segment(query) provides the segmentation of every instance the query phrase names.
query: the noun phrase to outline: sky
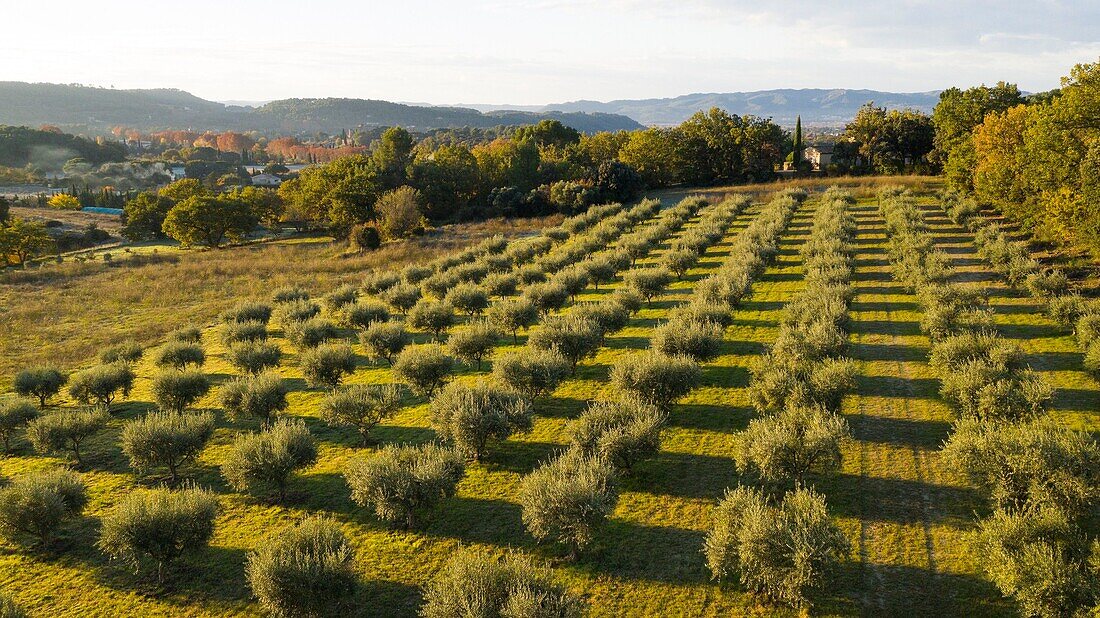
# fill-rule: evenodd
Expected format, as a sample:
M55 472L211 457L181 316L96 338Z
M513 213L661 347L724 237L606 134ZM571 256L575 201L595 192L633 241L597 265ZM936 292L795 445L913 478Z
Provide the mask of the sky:
M453 0L300 0L163 2L38 0L6 3L4 32L0 40L0 81L71 83L120 88L176 87L210 100L259 101L292 97L351 97L440 104L549 104L580 99L601 100L670 97L688 93L746 91L777 88L856 88L913 92L1010 80L1029 92L1054 88L1074 64L1100 61L1100 0L786 0L779 2L728 0L527 0L476 2Z

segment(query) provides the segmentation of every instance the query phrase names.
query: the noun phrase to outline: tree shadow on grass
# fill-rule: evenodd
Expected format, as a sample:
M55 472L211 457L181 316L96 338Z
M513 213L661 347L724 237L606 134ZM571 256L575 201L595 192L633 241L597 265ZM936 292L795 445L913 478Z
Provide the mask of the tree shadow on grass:
M937 572L924 568L882 564L868 565L856 559L841 562L831 585L817 595L814 612L823 615L911 616L974 616L1005 617L1018 615L1012 603L1002 598L994 586L983 578L971 575Z
M910 399L917 398L934 398L939 391L940 381L935 378L911 378L878 375L874 376L862 375L857 375L855 379L858 393L864 396L875 397L897 397Z
M97 580L102 584L120 592L156 597L162 601L183 607L188 606L245 602L251 597L245 573L247 555L244 549L214 546L184 556L167 571L163 583L157 581L155 564L145 563L137 574L128 566L118 562L109 563L104 560L102 567L96 570Z
M919 311L919 305L914 301L895 301L854 301L849 304L849 310L851 313L874 312L888 312ZM863 293L864 289L858 290Z
M502 546L529 545L534 542L526 532L522 520L522 510L519 504L497 499L474 498L465 496L457 496L443 501L434 512L425 516L419 527L421 532L428 535L458 539L467 542L474 542Z
M950 433L951 423L944 421L903 419L863 414L844 414L851 428L852 438L859 441L921 448L931 450L939 449Z
M611 518L600 530L597 543L580 554L576 567L584 571L627 579L678 584L703 584L710 581L710 573L706 569L701 551L704 539L704 532L668 526L650 526Z
M873 320L853 319L849 331L855 334L869 334L903 336L901 337L921 335L920 326L918 322L914 321L892 320Z
M1094 389L1070 388L1056 388L1051 408L1055 410L1064 411L1077 411L1085 413L1094 414L1100 409L1100 390Z
M753 410L747 406L684 404L678 404L673 407L668 419L668 424L677 428L704 430L728 433L734 433L745 429L753 414Z
M737 476L735 464L731 459L707 455L661 452L657 457L637 464L631 474L620 476L621 486L624 490L685 498L704 498L717 500L723 493L726 488L736 483Z
M830 507L838 516L860 519L866 522L892 522L900 524L921 524L927 521L938 523L956 523L960 525L969 525L976 511L984 505L984 498L977 490L967 487L948 486L907 479L877 477L846 473L842 473L820 479L816 484L818 489L828 496Z
M858 342L849 344L848 355L856 360L873 361L922 362L927 360L928 348L922 346L910 345L874 344Z
M1024 353L1023 358L1025 364L1038 372L1057 371L1069 371L1080 370L1082 366L1084 355L1078 352L1037 352L1035 353Z
M1016 339L1027 340L1060 337L1064 332L1064 328L1055 324L999 324L997 327L1002 337L1009 339Z

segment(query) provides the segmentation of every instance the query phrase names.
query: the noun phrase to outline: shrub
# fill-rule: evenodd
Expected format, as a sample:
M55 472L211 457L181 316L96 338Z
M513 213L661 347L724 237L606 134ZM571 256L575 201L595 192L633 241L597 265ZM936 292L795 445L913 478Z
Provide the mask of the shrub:
M337 288L323 297L323 301L325 306L329 311L334 313L349 305L356 303L359 295L358 290L353 286L345 284Z
M329 424L352 427L357 430L364 445L368 442L370 431L380 422L395 415L400 408L402 396L401 389L396 385L351 385L330 394L321 404L321 418Z
M987 491L996 507L1008 510L1022 510L1038 508L1058 508L1074 516L1088 510L1100 497L1100 446L1085 434L1062 427L1046 418L1026 423L997 423L975 419L963 419L957 423L943 450L944 463L950 468L965 471L973 482Z
M571 559L592 541L599 527L613 511L618 499L617 489L614 482L614 471L609 463L598 458L584 456L575 452L568 452L532 471L520 482L519 499L522 509L522 519L528 531L538 540L551 539L569 547Z
M446 295L446 303L470 316L478 315L489 306L489 296L485 289L473 283L462 283L452 288Z
M272 314L272 306L263 303L248 301L244 301L222 314L223 321L228 323L233 322L260 322L265 324L269 322Z
M279 318L279 323L285 328L294 323L308 320L317 316L320 314L320 306L313 302L306 299L301 299L297 300L289 300L279 305L277 313Z
M343 379L344 375L353 373L355 369L355 354L350 345L342 344L322 344L301 353L299 361L303 374L311 386L327 386L334 389Z
M1100 380L1100 342L1095 342L1086 348L1083 364L1084 368L1095 378Z
M1043 272L1033 272L1026 276L1025 284L1031 295L1037 298L1048 299L1064 294L1068 288L1069 284L1067 276L1060 270L1053 269Z
M673 280L671 273L663 267L652 267L631 270L627 272L624 278L626 285L637 292L647 303L651 303L653 298L661 294L664 290Z
M526 288L524 295L536 308L541 313L546 315L563 307L569 298L569 290L559 282L551 282L532 284Z
M713 524L705 539L704 550L708 566L716 579L738 578L749 591L763 595L775 601L795 606L809 606L809 592L821 587L826 576L850 550L850 544L838 527L828 518L824 497L808 489L797 489L787 494L779 504L771 505L759 490L740 487L728 493L715 510Z
M982 562L991 579L1004 594L1015 598L1024 614L1030 616L1055 617L1083 615L1097 600L1100 590L1095 578L1097 547L1094 540L1091 551L1087 537L1078 530L1065 514L1055 509L1038 509L1015 512L998 511L980 523L975 550L983 557Z
M167 468L173 484L179 482L179 468L196 457L213 435L214 417L209 413L195 415L170 412L166 413L151 413L142 418L125 423L121 436L121 446L124 453L129 457L131 466L142 472L159 467Z
M288 389L283 379L278 375L271 373L263 373L247 377L237 378L221 388L221 401L227 412L235 418L247 417L259 419L265 424L269 424L277 414L286 409L288 405L287 396Z
M735 265L730 269L724 270L702 281L697 288L697 296L705 302L723 305L730 308L739 306L742 301L750 295L753 275L750 265Z
M5 455L10 452L10 441L15 432L37 418L40 410L29 400L16 398L5 398L0 400L0 437L3 441Z
M257 374L271 368L277 367L282 357L282 351L277 344L265 342L250 342L246 341L230 345L227 352L227 360L241 371L251 374Z
M357 303L346 309L343 316L345 325L352 328L366 328L373 324L388 322L390 319L390 312L385 304L377 301L369 300L365 300Z
M749 391L750 402L761 413L777 412L789 406L823 406L832 412L838 409L845 394L854 388L857 370L854 362L848 359L827 359L823 361L810 361L793 358L778 358L772 355L766 355L753 367Z
M683 397L695 387L701 378L701 370L698 364L690 358L682 356L669 356L656 352L648 352L625 357L612 367L610 379L613 385L624 393L632 395L663 410L668 410L675 401Z
M430 267L416 264L412 264L402 269L401 274L402 280L407 284L415 285L433 275L434 269Z
M1087 349L1095 342L1100 340L1100 311L1085 314L1077 321L1076 328L1077 337L1080 347Z
M87 502L84 484L78 474L63 469L39 472L29 472L19 477L9 485L0 489L0 534L10 541L18 543L25 537L32 537L41 544L47 544L65 520L76 518L81 514Z
M441 335L455 324L454 308L446 303L422 299L409 312L407 322L411 327L431 333L436 340L440 339Z
M494 304L489 308L488 317L490 322L513 334L513 341L518 345L518 330L527 328L536 323L538 319L538 309L530 299L525 297L512 299L505 299Z
M162 411L182 412L187 408L209 392L210 386L209 378L201 372L196 370L186 370L169 369L160 371L152 380L152 390L155 401Z
M465 329L455 332L448 340L447 349L452 356L470 365L476 364L478 370L480 371L483 359L490 355L501 334L489 320L479 320L468 325Z
M277 617L324 615L328 612L338 612L357 587L357 577L354 566L354 552L350 541L334 521L314 516L272 538L265 539L248 557L246 575L253 593L268 612Z
M258 492L262 488L273 486L277 489L281 503L286 500L286 490L289 477L296 469L312 465L317 459L317 447L316 442L303 422L282 420L268 428L256 433L244 433L237 436L222 466L222 473L229 485L238 491Z
M703 362L715 358L720 352L723 336L723 328L717 324L706 322L694 322L681 319L677 319L666 323L656 328L652 338L652 347L663 354L673 356L686 356L698 362Z
M569 361L559 353L553 350L543 350L527 348L501 354L495 361L493 367L493 376L502 383L532 399L552 392L569 373L570 369Z
M574 373L580 360L595 354L601 342L601 333L596 323L579 315L562 315L548 316L539 329L533 331L527 344L536 349L557 351L569 361Z
M155 563L158 581L163 581L165 572L186 553L195 553L207 546L213 534L219 502L213 493L199 488L188 488L177 491L165 489L141 490L127 494L111 512L104 517L98 547L111 558L126 561L138 572L145 560Z
M100 352L99 357L101 363L107 364L120 363L134 363L141 359L144 351L142 347L134 340L130 340L108 347Z
M530 400L518 393L482 380L472 385L456 382L448 384L431 402L431 425L443 439L454 444L461 453L479 461L485 453L490 439L505 440L514 433L528 431L532 425L532 409Z
M483 616L579 618L586 613L583 600L555 582L551 570L536 565L532 559L516 554L511 554L500 560L471 549L464 549L453 555L425 589L425 602L420 614L426 618L450 618L456 616Z
M420 288L412 284L398 284L389 289L384 296L385 300L398 314L405 315L417 304L421 297L421 293Z
M68 378L53 366L37 366L22 370L16 375L13 381L13 388L17 394L27 397L34 397L38 399L40 407L45 407L49 399L57 394Z
M87 410L85 411L60 411L40 417L28 423L27 436L37 452L46 453L68 450L72 452L78 465L83 465L80 448L86 439L105 428L109 417L104 410Z
M380 519L396 524L400 523L407 529L414 527L418 513L434 508L441 500L453 496L465 470L464 458L457 452L432 444L420 446L385 446L374 455L351 460L343 474L351 490L352 499L361 506L371 508Z
M174 342L191 343L199 343L201 340L201 331L198 327L192 326L185 326L177 329L168 334L168 341Z
M169 366L181 370L189 365L202 366L205 362L205 354L201 345L177 342L169 342L161 348L155 360L156 365L163 367Z
M638 461L656 454L660 447L660 435L665 423L666 417L659 409L636 398L627 397L613 402L593 402L572 425L571 446L587 456L596 456L613 463L616 467L629 473Z
M68 390L70 397L85 405L95 405L107 411L117 396L128 396L133 387L135 375L130 366L124 363L116 363L108 365L99 365L76 373L70 378Z
M952 404L959 417L973 417L990 420L1013 421L1035 417L1043 413L1052 399L1053 392L1049 384L1037 374L1029 370L1019 370L997 364L989 360L971 360L942 377L940 394Z
M397 355L407 346L411 343L411 337L405 330L403 324L399 322L375 322L370 324L360 336L360 340L367 352L369 357L373 359L384 359L392 366Z
M310 296L308 291L298 286L288 286L277 289L272 296L273 302L277 304L290 303L297 301L304 301L308 300Z
M382 246L382 237L377 227L372 223L360 223L352 226L348 237L349 246L356 252L372 251Z
M394 374L417 394L430 397L436 389L442 386L453 369L453 360L444 354L442 346L435 344L425 344L406 347L397 357L393 367Z
M509 273L496 273L487 277L483 283L484 288L489 295L493 297L502 298L515 294L519 284L519 279L515 274Z
M728 307L722 304L709 302L702 300L698 300L677 309L677 317L682 320L690 322L707 323L715 324L723 328L733 325L733 314Z
M306 320L292 322L284 327L284 336L292 343L300 348L314 348L329 340L334 339L339 335L336 326L327 320L319 318L311 318Z
M841 463L841 444L849 435L847 425L843 418L819 406L799 406L791 405L774 416L754 419L738 438L734 456L742 473L751 474L769 483L792 483L796 486L803 486L806 475L812 472L823 473L838 470Z

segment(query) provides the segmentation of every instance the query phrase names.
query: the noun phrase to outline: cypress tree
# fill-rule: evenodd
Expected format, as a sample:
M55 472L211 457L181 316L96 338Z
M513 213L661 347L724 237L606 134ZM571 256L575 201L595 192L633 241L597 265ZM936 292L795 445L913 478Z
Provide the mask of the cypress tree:
M794 141L793 160L793 166L797 169L802 160L803 147L801 121L799 114L796 119L796 125Z

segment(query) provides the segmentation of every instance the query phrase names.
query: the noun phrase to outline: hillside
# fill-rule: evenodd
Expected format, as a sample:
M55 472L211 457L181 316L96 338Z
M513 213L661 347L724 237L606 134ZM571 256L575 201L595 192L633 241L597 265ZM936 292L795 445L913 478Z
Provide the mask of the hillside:
M14 82L0 82L0 124L35 126L49 124L98 132L120 125L141 130L179 129L224 130L254 130L290 133L323 131L333 132L362 125L399 125L419 130L462 126L490 127L502 124L534 124L545 118L555 118L582 132L639 128L638 123L624 116L599 112L551 112L543 113L508 111L485 113L467 108L422 107L366 99L290 99L274 101L257 108L233 106L206 100L177 89L120 90L72 85Z
M901 93L867 90L833 89L779 89L749 92L713 93L698 93L669 98L630 100L617 100L606 102L582 100L536 107L522 106L472 106L482 110L494 108L519 109L542 112L554 111L622 114L646 125L671 125L680 123L697 111L718 107L740 115L748 114L771 118L781 125L793 125L797 115L801 115L804 124L812 126L831 126L842 125L853 117L860 106L870 101L888 108L914 108L929 114L938 101L939 92Z

